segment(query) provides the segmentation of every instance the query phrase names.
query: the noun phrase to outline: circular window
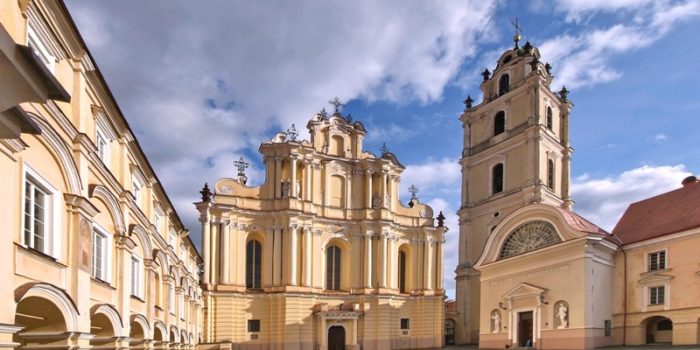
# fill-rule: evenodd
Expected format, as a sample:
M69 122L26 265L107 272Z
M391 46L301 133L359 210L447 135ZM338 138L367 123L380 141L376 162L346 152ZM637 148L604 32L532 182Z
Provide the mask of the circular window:
M562 242L553 225L544 221L532 221L521 225L514 230L505 240L500 250L499 259L502 259L532 251L560 242Z

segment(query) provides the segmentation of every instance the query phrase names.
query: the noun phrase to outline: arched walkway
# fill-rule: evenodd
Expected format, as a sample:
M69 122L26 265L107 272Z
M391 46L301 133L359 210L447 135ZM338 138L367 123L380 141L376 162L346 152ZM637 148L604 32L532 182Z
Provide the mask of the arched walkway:
M672 343L673 326L673 322L669 319L665 317L659 316L655 316L647 319L641 323L646 330L645 337L645 341L647 344Z
M73 303L65 292L51 285L39 283L23 285L16 290L17 300L15 315L15 324L24 328L13 336L13 341L27 347L31 347L50 342L59 346L70 343L69 336L77 330L77 312Z

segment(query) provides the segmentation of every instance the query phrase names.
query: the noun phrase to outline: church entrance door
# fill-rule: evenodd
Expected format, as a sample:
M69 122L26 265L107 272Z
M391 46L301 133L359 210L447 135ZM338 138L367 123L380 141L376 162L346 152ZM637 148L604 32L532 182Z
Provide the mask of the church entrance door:
M518 313L518 345L522 347L533 347L533 314L532 310L527 312L522 312Z
M331 326L328 331L328 350L345 350L345 329L340 326Z

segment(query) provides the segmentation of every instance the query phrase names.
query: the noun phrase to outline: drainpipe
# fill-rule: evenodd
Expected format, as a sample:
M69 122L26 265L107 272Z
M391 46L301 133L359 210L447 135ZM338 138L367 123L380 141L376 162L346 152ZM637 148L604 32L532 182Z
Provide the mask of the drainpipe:
M624 259L624 263L623 282L624 283L623 288L623 294L624 292L623 299L623 338L622 345L626 347L626 341L627 307L627 256L622 246L620 246L620 249L623 254Z

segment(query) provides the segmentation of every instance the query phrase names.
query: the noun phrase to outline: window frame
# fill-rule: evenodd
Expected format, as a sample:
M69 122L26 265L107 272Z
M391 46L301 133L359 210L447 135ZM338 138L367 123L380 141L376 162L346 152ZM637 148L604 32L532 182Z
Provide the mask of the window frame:
M30 21L27 26L27 46L30 47L45 65L49 71L53 74L55 74L56 57L50 52L47 46L37 33Z
M131 278L130 295L139 298L143 298L143 263L142 258L132 253L130 260L131 274ZM136 276L134 276L135 274L136 271Z
M135 199L135 201L138 207L141 207L142 203L142 198L143 194L142 191L144 186L141 182L136 176L135 174L132 174L132 193Z
M647 254L647 272L653 272L666 270L668 265L668 254L665 248L657 251L651 252ZM654 263L655 261L657 268L652 268ZM662 256L662 258L659 257Z
M548 130L553 131L553 111L551 107L552 106L547 106L546 111L546 118L545 125Z
M261 283L262 279L262 242L255 239L250 239L246 244L246 289L261 289L262 287ZM252 256L249 254L252 250Z
M52 185L29 166L24 164L22 173L21 204L21 220L20 241L23 246L29 249L51 257L57 260L61 258L61 233L60 229L61 225L61 216L59 212L61 207L60 198L62 198L57 188ZM30 230L29 242L26 237L27 205L27 198L26 194L28 183L34 188L39 188L44 194L44 217L43 240L44 244L43 249L37 249L34 239L34 224ZM30 217L32 224L34 221L34 212L35 208L32 204Z
M250 333L260 333L261 325L261 321L258 319L248 319L247 322L247 332Z
M507 117L505 111L501 110L498 110L494 115L492 119L492 136L496 136L501 135L505 133L507 129ZM500 123L497 123L497 117L498 119L501 115L503 120L502 125L502 128L497 129L497 125L501 125Z
M665 305L666 293L665 288L666 290L665 286L661 285L663 286L653 286L649 287L649 298L648 302L650 306L652 306ZM661 291L660 295L659 291Z
M329 291L342 291L342 250L338 245L330 244L325 248L326 254L326 284L325 289Z
M173 283L168 283L168 310L170 314L175 315L176 307L175 303L176 303L175 287Z
M510 92L511 88L510 77L509 72L505 72L499 76L498 83L498 95L499 97L504 95ZM504 80L505 78L505 83L506 83L505 87L503 86Z
M552 158L548 158L547 163L547 182L546 184L549 189L553 191L555 190L555 184L556 172L555 163L553 159Z
M95 129L95 141L96 151L98 156L105 165L109 167L110 161L110 140L100 126L96 124Z
M400 329L403 330L410 330L410 318L401 318L400 321Z
M494 195L505 192L505 162L498 162L490 167L490 176L491 182L490 187L491 195ZM497 178L496 177L496 169L499 165L501 166L500 181L500 190L496 191Z
M100 281L108 283L112 283L111 272L112 271L111 264L111 259L112 257L111 252L112 244L111 239L112 235L105 229L93 222L92 239L91 249L92 255L91 277ZM100 236L103 241L102 243L101 266L100 265L101 273L97 275L96 266L95 242L96 236Z
M407 276L407 265L408 261L406 252L402 250L399 250L398 265L398 282L399 292L403 294L407 293L408 291L406 278Z

